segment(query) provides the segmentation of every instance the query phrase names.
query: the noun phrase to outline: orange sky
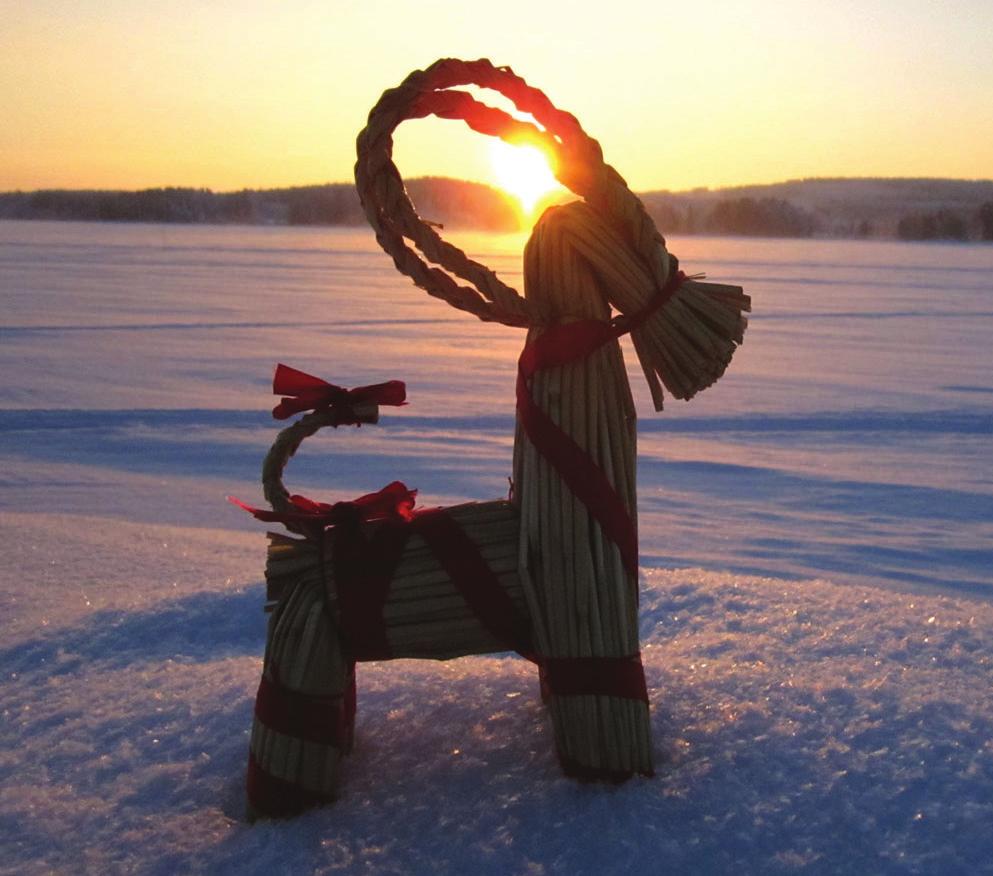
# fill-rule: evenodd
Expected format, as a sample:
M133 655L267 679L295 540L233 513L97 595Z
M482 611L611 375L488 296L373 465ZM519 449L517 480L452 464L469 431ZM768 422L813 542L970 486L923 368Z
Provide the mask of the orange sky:
M993 2L972 0L943 5L919 0L811 0L807 2L622 2L591 4L502 0L498 3L367 0L227 0L148 3L138 0L0 0L4 47L0 55L0 190L52 187L125 188L183 184L223 190L349 180L354 159L354 138L381 91L441 56L486 57L513 68L579 119L635 190L768 182L804 176L909 176L993 178ZM429 120L404 124L397 135L396 160L404 176L439 174L494 182L486 143L459 123Z

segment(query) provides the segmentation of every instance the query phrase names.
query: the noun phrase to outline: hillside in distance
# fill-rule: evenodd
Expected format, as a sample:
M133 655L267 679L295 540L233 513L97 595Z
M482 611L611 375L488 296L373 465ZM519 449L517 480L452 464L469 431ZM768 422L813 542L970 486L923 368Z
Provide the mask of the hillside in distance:
M993 240L993 180L850 178L822 178L726 188L642 192L641 199L663 234L711 234L789 237L873 238L919 240ZM162 188L133 191L48 190L0 193L0 218L17 219L295 225L364 225L365 219L355 188L350 182L319 185L216 193L208 189ZM406 187L420 215L435 223L449 227L511 232L527 225L515 199L501 190L479 183L440 177L408 179Z
M0 193L0 219L56 220L214 224L365 226L366 220L355 186L351 183L326 184L273 189L248 189L232 192L214 192L209 189L172 187L129 191L99 190L47 190ZM512 196L484 184L440 177L423 177L406 181L407 192L423 217L432 222L452 227L499 231L517 230L521 226L520 212Z
M778 228L787 236L900 238L907 239L993 239L993 180L968 180L912 178L809 178L770 184L677 192L653 191L640 196L664 233L774 233ZM749 228L767 231L749 232Z

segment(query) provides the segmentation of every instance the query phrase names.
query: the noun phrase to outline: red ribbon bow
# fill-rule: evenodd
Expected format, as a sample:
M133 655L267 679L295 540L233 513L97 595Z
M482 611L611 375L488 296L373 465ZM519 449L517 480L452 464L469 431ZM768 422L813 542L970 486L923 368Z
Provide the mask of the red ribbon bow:
M293 495L288 498L294 510L283 512L254 508L233 497L228 497L228 501L249 512L257 519L266 522L309 524L325 527L356 520L360 522L388 519L408 521L413 518L416 490L410 490L402 482L394 481L375 493L367 494L351 501L330 504L314 501L301 495Z
M326 407L343 407L347 409L360 404L370 404L398 406L405 404L406 394L405 384L401 381L392 381L348 390L283 364L278 364L273 378L273 394L284 396L273 410L274 418L282 420L302 411L315 410Z

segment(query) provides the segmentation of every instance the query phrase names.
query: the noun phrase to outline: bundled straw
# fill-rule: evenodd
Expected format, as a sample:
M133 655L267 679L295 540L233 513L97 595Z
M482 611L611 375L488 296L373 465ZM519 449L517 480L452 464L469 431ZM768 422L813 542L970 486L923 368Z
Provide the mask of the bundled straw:
M370 223L398 269L431 294L484 320L530 329L518 376L518 424L515 445L515 499L521 510L521 569L562 763L574 775L619 779L634 772L651 773L647 701L637 639L637 560L634 411L617 337L629 330L657 411L663 409L663 386L677 398L688 399L720 378L743 337L750 300L739 287L701 282L683 275L647 212L574 117L555 108L545 95L503 66L444 58L383 94L358 139L357 188ZM551 157L557 179L584 200L545 212L525 251L525 298L449 243L416 214L392 159L392 133L404 120L432 115L463 120L474 130L512 142L536 143ZM496 90L537 121L539 128L480 102L454 86L469 84ZM578 357L565 356L572 321ZM611 322L611 304L622 315Z
M248 779L248 818L285 816L334 800L342 756L351 750L355 706L354 666L344 658L336 626L327 609L323 583L318 576L303 573L276 607L269 622L263 673L257 697L250 744ZM287 551L289 539L273 535L270 547L270 563L277 554Z
M256 814L283 815L333 798L340 756L350 748L355 701L353 661L399 657L447 657L515 648L538 661L562 766L580 778L616 780L652 771L647 691L638 648L635 413L617 338L629 330L657 410L663 407L663 386L683 400L719 380L742 338L751 301L740 288L686 279L642 205L576 121L506 68L445 58L383 94L358 139L357 189L377 239L399 268L428 292L479 318L529 329L518 372L513 504L489 502L411 514L413 495L399 482L351 503L326 506L288 495L280 475L301 441L322 426L376 421L379 404L402 404L402 385L393 383L347 391L288 368L281 376L292 397L280 407L297 411L327 404L281 433L264 463L263 484L273 512L251 511L264 519L281 520L305 540L271 535L266 577L274 607L253 728L249 780L249 803ZM525 250L525 298L445 240L415 213L392 159L392 133L402 121L432 115L462 119L475 130L513 142L536 142L552 157L558 179L584 200L545 212ZM453 87L468 84L497 90L537 121L538 127L480 102Z
M660 304L652 299L670 282L676 263L671 257L660 283L610 220L587 204L576 202L557 212L556 219L569 246L578 252L599 281L601 294L624 315L633 316L649 307L651 311L642 324L631 332L634 345L658 410L662 407L661 381L676 398L687 400L714 383L723 375L738 344L742 343L747 321L743 313L750 309L750 300L740 287L685 279ZM567 301L563 301L562 314L572 313Z
M334 799L339 778L341 757L351 749L355 708L354 661L408 657L442 659L507 650L524 642L509 643L483 619L413 523L411 531L369 636L356 638L358 625L344 614L335 575L334 533L324 533L323 543L271 533L266 570L267 590L273 608L250 746L249 817L288 815ZM529 626L526 604L518 574L519 526L517 510L506 501L460 505L445 510L471 541L512 604L521 625ZM363 535L372 538L383 523L365 524Z
M351 750L355 710L354 663L344 656L337 624L328 607L326 589L319 563L310 555L318 552L315 543L270 533L267 565L280 569L268 588L270 615L262 677L257 695L250 744L247 789L247 818L288 816L334 799L342 756ZM242 506L264 520L289 515L283 522L289 529L312 536L316 528L310 521L293 519L296 507L281 478L286 465L304 440L325 426L378 422L379 404L366 401L356 405L322 405L280 432L263 461L262 474L263 491L273 510L272 515ZM307 375L280 366L273 388L277 389L281 371L321 384Z

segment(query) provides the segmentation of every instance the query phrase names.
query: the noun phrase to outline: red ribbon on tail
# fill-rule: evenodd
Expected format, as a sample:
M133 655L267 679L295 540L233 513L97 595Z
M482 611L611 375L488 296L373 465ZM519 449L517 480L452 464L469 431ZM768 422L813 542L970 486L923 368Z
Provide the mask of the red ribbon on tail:
M400 406L406 404L406 390L404 382L395 380L373 385L359 387L349 390L280 363L276 369L273 381L273 393L284 397L272 411L274 418L282 420L302 411L331 407L351 408L361 404Z
M270 511L253 507L233 497L227 497L229 502L252 514L257 519L266 522L313 524L321 528L356 520L360 522L389 519L407 521L412 518L417 491L408 489L402 482L394 481L375 493L367 494L353 500L329 504L315 501L301 495L290 495L289 500L295 510L283 512Z

